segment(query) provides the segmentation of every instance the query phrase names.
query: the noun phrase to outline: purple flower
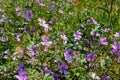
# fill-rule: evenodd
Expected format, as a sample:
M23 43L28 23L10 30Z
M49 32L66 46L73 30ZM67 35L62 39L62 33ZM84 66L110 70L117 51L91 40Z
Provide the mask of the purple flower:
M0 19L0 23L1 25L4 21L4 19Z
M67 74L68 68L68 67L65 62L63 62L59 64L58 67L60 73L63 74Z
M95 79L96 73L92 72L91 75L92 79Z
M26 33L28 33L30 32L26 29L24 29L25 34Z
M39 24L40 26L44 26L45 22L46 21L40 18L38 18Z
M39 1L41 0L36 0L36 3L38 3L38 5L43 6L45 6L44 2Z
M74 39L76 40L80 40L82 38L81 33L82 32L77 31L74 35Z
M73 50L69 48L70 49L65 50L64 54L65 60L71 63L72 63L73 59L72 56Z
M94 25L98 25L97 20L96 22L92 16L91 18Z
M54 4L52 5L51 5L49 9L52 10L56 9L55 8L55 4Z
M66 35L61 35L61 37L63 40L63 44L66 45L67 44L68 38L67 39Z
M117 32L113 35L116 37L120 37L120 32Z
M74 54L75 57L79 57L80 55L81 54L77 51L75 51Z
M0 32L0 33L4 33L5 31L3 28Z
M84 27L83 23L80 27L83 28L84 28Z
M44 31L46 32L50 30L52 30L52 28L47 24L46 24L42 27L44 27Z
M24 18L28 21L32 18L34 17L32 16L34 16L28 8L25 8L26 14L24 14Z
M34 31L35 29L34 25L33 27L32 25L31 30Z
M60 7L59 12L61 14L63 14L63 11Z
M112 48L110 52L113 54L117 55L115 56L120 56L120 43L118 42L114 42L114 45L113 43Z
M51 24L54 24L58 17L56 17L54 18L48 22Z
M38 50L38 44L32 46L32 51L35 52Z
M106 40L108 39L105 37L104 37L100 38L100 40L101 44L106 45L108 45L108 42Z
M42 43L41 41L42 45L49 46L52 44L52 41L49 41L49 38L45 35L43 36L42 37Z
M55 80L60 80L60 75L56 73L53 73L52 75Z
M91 38L93 41L95 39L95 35L92 35Z
M18 7L16 8L16 12L18 12L22 10L20 9L22 8Z
M17 42L18 41L20 41L20 37L23 35L20 33L16 35Z
M113 38L109 41L111 42L115 42L115 39Z
M17 16L20 16L21 14L21 9L22 8L18 7L17 6L16 11Z
M102 80L110 80L110 77L108 76L104 76Z
M90 23L93 21L89 19L88 18L87 22Z
M90 52L85 58L86 61L91 61L95 60L95 57L94 52Z
M100 37L100 34L96 32L93 34L98 37Z
M54 43L53 42L48 40L50 39L45 35L43 37L42 35L42 40L41 44L45 46L44 52L45 51L47 51L49 47L50 46Z
M49 25L44 22L46 21L40 18L38 18L39 24L40 26L44 27L44 31L46 32L50 30L52 30L52 29Z
M21 62L19 66L17 67L18 73L19 74L14 76L19 80L27 80L29 77L27 73L25 71L26 69L24 65L24 62Z
M7 36L5 37L2 36L1 41L3 42L7 42L8 41L8 37Z
M18 65L17 69L19 73L25 71L26 69L24 65L24 62L21 62L19 66Z
M43 68L45 69L43 70L45 75L45 73L52 74L52 71L47 68Z
M27 80L29 78L28 74L24 71L22 72L20 72L19 75L15 75L15 77L19 80Z
M107 32L108 32L112 29L109 28L106 28L102 31Z

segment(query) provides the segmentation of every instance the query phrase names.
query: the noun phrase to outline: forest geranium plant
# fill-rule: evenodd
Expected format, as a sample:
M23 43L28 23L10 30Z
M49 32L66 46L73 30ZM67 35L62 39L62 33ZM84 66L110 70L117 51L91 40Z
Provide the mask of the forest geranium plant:
M119 70L120 68L119 64L120 62L120 21L119 17L120 13L120 0L83 0L85 1L79 0L16 0L0 0L0 80L120 80L119 74L120 74Z

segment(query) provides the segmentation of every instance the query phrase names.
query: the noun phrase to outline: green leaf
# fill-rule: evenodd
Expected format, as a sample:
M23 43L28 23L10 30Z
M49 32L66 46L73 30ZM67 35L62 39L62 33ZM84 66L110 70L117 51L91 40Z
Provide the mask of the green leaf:
M43 80L54 80L53 77L48 74L45 74L43 78Z

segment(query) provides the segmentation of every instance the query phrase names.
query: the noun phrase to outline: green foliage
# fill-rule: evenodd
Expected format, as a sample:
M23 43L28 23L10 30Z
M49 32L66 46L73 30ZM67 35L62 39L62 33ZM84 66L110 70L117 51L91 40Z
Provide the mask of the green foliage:
M41 6L37 1L37 0L2 0L2 2L0 2L0 21L4 18L4 22L0 23L0 78L2 74L2 76L1 80L13 80L15 79L15 75L19 74L18 73L16 69L21 62L25 62L27 68L27 72L29 76L29 80L35 80L33 79L42 80L54 80L53 76L51 74L43 73L41 71L45 69L43 68L48 68L53 71L51 72L58 73L60 77L60 80L93 80L91 77L91 72L95 72L97 76L98 76L102 79L104 75L109 75L111 79L119 80L120 78L119 76L120 72L120 67L119 65L120 57L110 53L111 47L114 43L110 41L114 37L116 42L120 42L119 37L117 38L113 35L117 32L120 32L120 0L43 0L45 5L46 6ZM72 55L73 61L72 63L67 62L65 58L64 51L70 47L73 51ZM53 29L49 31L48 32L44 32L44 27L39 25L38 17L44 20L45 20L48 25ZM52 45L48 48L48 51L43 50L47 47L40 42L43 42L42 37L44 34L50 38L46 41L53 41ZM58 67L61 62L65 62L68 66L67 74L61 74ZM27 8L32 12L34 16L30 21L26 21L24 17L25 12L25 8ZM94 53L95 51L95 60L93 61L89 61L85 60L86 55L88 55L88 53L93 51ZM74 40L74 35L77 31L81 32L82 39L78 40ZM102 45L100 41L101 36L102 37L107 37L107 39L108 45L106 46ZM91 37L93 36L95 32L99 33L101 35L93 40ZM64 40L61 37L61 35L66 35L67 39L67 41L66 45L63 44ZM34 44L38 44L38 48L37 51L33 51L32 48ZM58 17L57 18L54 24L49 24L49 21L56 17ZM17 16L17 13L16 8L20 7L21 16ZM17 41L17 33L21 33L20 41ZM2 38L7 36L8 37L8 41L4 42L3 43ZM55 2L55 8L54 10L50 10L50 6L54 4ZM105 28L110 28L111 30L112 31L104 32ZM93 23L91 17L98 23L97 25ZM36 27L34 31L31 30L31 26L32 26ZM75 52L78 52L79 56L75 57ZM93 66L89 68L90 63L94 63L94 65ZM45 63L46 63L46 66L40 66ZM60 10L64 12L60 14ZM19 30L19 28L23 28L23 30ZM7 73L9 73L9 76L6 76ZM83 29L81 26L82 24L84 27ZM8 53L4 51L9 50ZM115 59L119 59L117 61L113 60ZM26 29L29 32L25 32ZM55 60L59 60L56 63ZM88 43L86 42L84 41L88 41ZM4 30L3 32L1 31Z

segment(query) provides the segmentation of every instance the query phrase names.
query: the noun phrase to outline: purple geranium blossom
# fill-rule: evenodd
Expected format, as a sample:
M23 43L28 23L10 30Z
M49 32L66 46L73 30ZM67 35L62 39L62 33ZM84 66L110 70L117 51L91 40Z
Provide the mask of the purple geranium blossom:
M34 31L35 29L35 27L33 26L31 26L31 30Z
M63 62L59 64L58 67L60 73L63 74L67 74L68 68L68 67L65 62Z
M39 24L40 26L44 27L44 31L46 32L50 30L52 30L52 28L47 24L46 24L45 20L44 20L40 18L38 18Z
M77 31L74 35L74 39L76 40L80 40L82 38L81 33L82 32Z
M55 8L55 4L51 5L49 8L50 10L54 10Z
M4 21L4 19L0 19L0 23L1 25Z
M18 65L17 69L19 73L25 71L26 69L24 65L24 62L21 62L19 66Z
M52 44L52 41L49 41L49 38L45 35L43 36L42 37L42 43L41 41L42 45L49 46Z
M19 66L17 67L18 75L15 75L15 77L19 80L27 80L29 77L25 70L26 70L24 63L25 62L21 62Z
M80 58L80 53L78 51L74 51L74 56L78 58L79 56Z
M22 72L20 72L19 75L15 75L15 77L19 80L27 80L29 78L28 74L24 71Z
M109 28L106 28L102 31L107 32L108 32L112 29Z
M17 6L16 11L17 16L20 16L21 14L21 9L22 8L18 7Z
M82 25L80 25L81 28L85 28L84 27L83 23Z
M45 67L43 71L44 73L45 75L45 73L52 74L52 71L49 69Z
M103 80L110 80L110 77L109 76L105 76L104 75Z
M87 22L90 23L93 21L90 19L88 19Z
M91 18L94 25L98 25L97 20L96 22L92 16Z
M22 35L21 33L18 33L16 36L17 41L18 41L22 40L20 39Z
M73 50L69 48L70 49L65 50L64 54L65 60L71 63L73 60L72 56Z
M2 36L1 41L3 42L7 42L8 41L8 37L7 36L5 37Z
M120 37L120 32L117 32L113 35L116 37Z
M54 43L53 42L48 40L50 39L45 35L43 37L42 35L42 40L41 44L45 46L44 52L45 51L47 51L49 47L50 46Z
M38 50L38 44L32 46L32 51L35 52Z
M5 31L3 28L0 32L0 33L4 33Z
M57 16L55 17L49 21L50 24L54 24L55 22L58 18Z
M114 42L114 45L113 43L112 48L110 52L113 54L117 55L115 56L120 56L120 43L118 42Z
M60 7L59 12L61 14L63 14L63 11Z
M100 38L100 40L101 44L106 45L108 45L108 42L106 40L108 39L105 37L104 37Z
M95 57L94 52L90 52L85 58L86 61L91 61L95 60Z
M43 6L45 6L44 2L39 0L36 0L36 3L38 3L38 5Z
M28 22L32 17L33 19L33 15L34 16L28 8L25 8L26 14L25 12L24 17Z
M44 24L43 28L44 26L44 29L45 33L46 32L50 30L52 30L52 29L48 24Z
M60 80L60 74L54 73L52 75L55 80Z
M115 42L115 39L113 38L109 41L111 42Z
M40 18L38 18L39 24L40 26L44 26L45 22L46 21Z
M97 37L100 37L100 34L97 32L96 32L93 34Z
M63 40L63 44L66 45L67 44L68 38L67 39L66 35L61 35L61 37Z
M91 38L93 41L95 39L95 35L92 35Z

